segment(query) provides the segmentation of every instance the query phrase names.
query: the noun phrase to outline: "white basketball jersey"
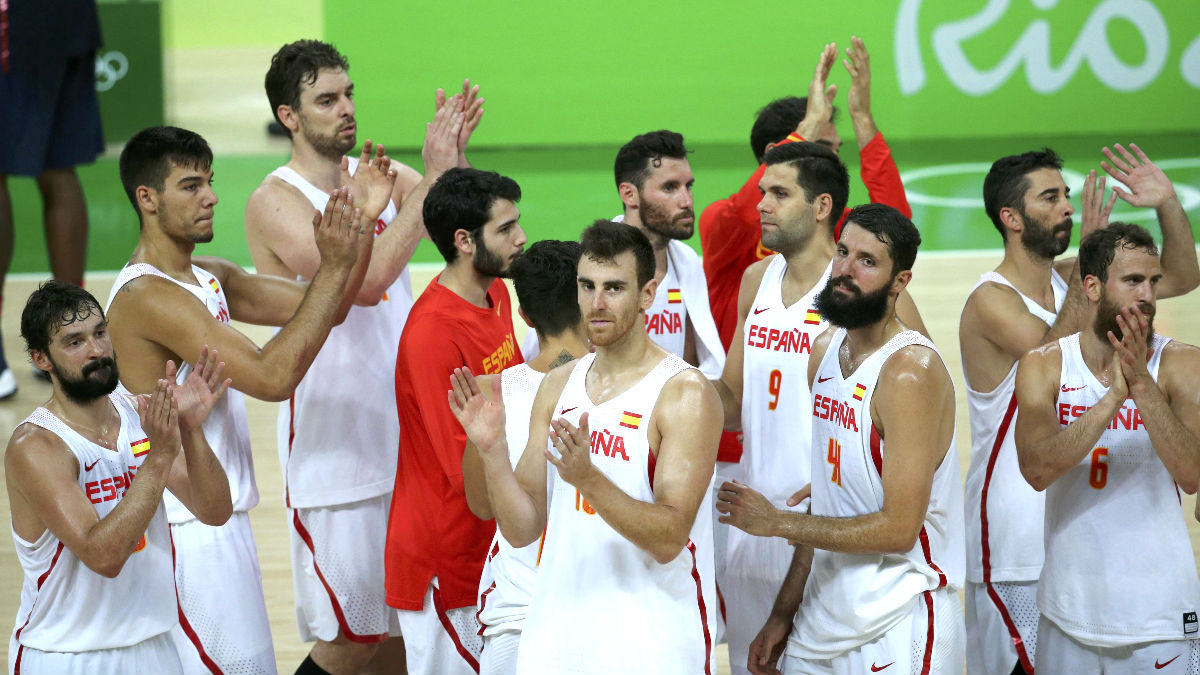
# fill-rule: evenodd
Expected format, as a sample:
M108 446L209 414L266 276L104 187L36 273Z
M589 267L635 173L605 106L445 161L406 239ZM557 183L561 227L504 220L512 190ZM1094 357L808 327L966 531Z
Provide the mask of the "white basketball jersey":
M976 583L1037 581L1044 557L1042 544L1045 496L1031 487L1021 474L1017 459L1014 436L1017 412L1015 392L1016 361L1001 383L989 392L979 392L968 385L966 395L971 423L972 449L965 489L967 545L967 579ZM1004 277L993 271L983 274L975 287L990 282L1009 287L1018 293L1030 313L1050 326L1054 323L1068 291L1068 282L1052 269L1051 276L1055 312L1048 311L1032 299L1022 294Z
M688 315L681 284L673 266L668 262L666 274L658 286L653 303L645 314L646 331L651 340L668 351L682 357L685 349Z
M1084 644L1105 647L1198 637L1196 614L1200 609L1200 588L1194 556L1182 514L1180 491L1156 452L1135 402L1129 398L1085 458L1047 487L1045 510L1045 561L1038 590L1038 607L1042 614L1070 636ZM1097 403L1107 392L1083 360L1079 344L1079 333L1059 339L1062 359L1059 393L1055 409L1061 427L1067 426ZM1170 338L1155 335L1151 346L1153 353L1146 367L1157 381L1162 353Z
M395 361L399 338L414 300L407 265L376 306L353 306L342 325L334 326L323 346L291 398L280 406L277 427L279 455L284 474L286 505L293 508L315 507L354 502L388 493L394 487L399 436L395 396ZM271 173L300 190L317 211L323 211L330 196L285 165ZM397 215L396 205L391 201L376 222L375 235L381 234ZM357 159L350 158L351 174L357 169Z
M744 482L762 493L778 507L785 508L786 499L810 481L811 396L807 380L807 371L812 342L829 326L814 307L816 296L829 280L832 265L828 266L819 281L801 298L788 307L782 299L782 285L788 266L782 255L775 255L769 262L744 324L742 408L741 413L744 447L741 463Z
M953 440L934 474L924 523L914 547L904 554L849 554L817 549L787 651L808 658L831 658L870 642L907 616L924 593L943 588L960 589L964 580L964 543L961 477ZM846 519L880 511L884 502L882 472L885 443L874 426L870 410L881 370L895 352L913 344L937 351L930 341L915 330L899 333L866 359L855 371L843 377L838 355L847 332L840 328L832 339L817 370L813 388L812 514Z
M553 490L537 587L518 652L518 673L715 673L714 630L715 596L710 485L695 517L687 545L672 562L661 564L606 523L587 501L548 464ZM604 403L593 404L586 391L585 380L596 354L588 354L578 361L557 403L554 416L578 424L579 416L588 411L593 465L631 498L653 503L654 454L649 446L648 433L659 396L666 381L692 366L673 354L666 357L635 385Z
M253 459L243 394L231 387L215 405L203 425L205 438L227 475L234 511L248 511L260 501L254 474ZM217 278L203 268L193 265L192 272L197 282L195 285L177 281L148 263L128 264L120 271L110 293L106 306L106 311L122 287L134 279L148 275L166 279L186 290L203 303L213 317L223 323L230 323L229 304ZM181 523L194 519L194 515L170 492L163 494L169 523ZM186 362L180 365L177 375L177 383L183 383L192 371L192 364ZM123 384L118 386L118 391L128 393ZM193 358L197 355L178 355L182 358Z
M541 540L521 548L513 548L497 530L483 569L479 590L477 619L483 628L483 636L491 636L506 632L520 631L524 625L536 579ZM538 388L546 376L523 363L504 370L500 375L502 394L506 418L505 430L511 464L515 468L528 443L529 423Z
M47 528L37 540L29 543L13 532L13 538L24 575L14 634L14 643L42 651L75 652L126 647L167 632L178 622L170 534L165 512L160 502L145 533L115 579L104 577L90 569ZM103 520L122 500L149 450L148 435L142 430L136 410L123 394L113 393L108 397L122 419L115 450L109 450L86 439L45 408L38 408L23 422L39 426L57 435L79 463L78 484Z

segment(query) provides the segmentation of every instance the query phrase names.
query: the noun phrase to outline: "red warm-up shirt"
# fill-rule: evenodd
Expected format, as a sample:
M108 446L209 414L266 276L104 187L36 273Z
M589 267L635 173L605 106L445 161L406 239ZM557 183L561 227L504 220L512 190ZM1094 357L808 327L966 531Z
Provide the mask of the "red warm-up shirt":
M724 347L728 350L737 324L737 301L742 275L748 266L774 253L761 244L761 226L757 206L762 199L758 186L766 167L761 164L737 193L708 205L701 214L699 224L704 271L707 279L711 311ZM860 151L861 177L868 190L870 202L891 205L911 219L911 212L900 177L889 147L880 132ZM741 446L736 442L735 433L723 433L717 460L735 462L740 460ZM839 236L848 207L835 226L835 238ZM779 144L802 141L802 137L793 133Z
M466 502L461 465L466 442L465 433L449 408L446 397L453 368L466 367L476 374L499 373L503 368L523 362L513 331L511 300L506 286L498 278L488 290L489 308L478 307L440 284L440 275L432 281L413 306L399 342L395 374L395 388L400 427L398 464L389 520L385 555L387 604L401 610L421 610L426 589L436 574L445 608L452 609L474 605L487 548L495 531L494 521L482 521L472 514Z

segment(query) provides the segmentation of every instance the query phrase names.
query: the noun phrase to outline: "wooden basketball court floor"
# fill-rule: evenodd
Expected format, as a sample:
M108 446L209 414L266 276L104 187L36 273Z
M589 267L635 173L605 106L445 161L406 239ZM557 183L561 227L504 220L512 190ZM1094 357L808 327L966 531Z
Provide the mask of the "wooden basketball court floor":
M246 398L261 503L250 514L257 541L267 606L270 617L280 673L292 673L309 649L299 641L295 622L286 519L282 500L283 490L275 436L276 405ZM998 264L1000 252L967 254L937 253L919 255L910 289L955 381L957 396L957 450L964 476L969 462L970 438L957 337L958 318L965 298L980 274ZM49 398L49 385L33 379L31 364L20 359L19 316L25 300L37 283L31 279L8 279L0 327L9 344L9 361L21 384L17 397L0 404L0 429L12 430L26 415ZM1155 324L1157 332L1194 344L1200 344L1200 315L1197 311L1197 294L1160 302ZM0 544L0 626L9 631L18 606L22 573L11 544ZM1185 497L1182 504L1194 551L1200 538L1200 526L1192 516L1194 497ZM87 286L99 299L106 298L114 275L88 275ZM424 266L413 274L414 288L424 288L437 269ZM270 337L266 328L243 325L239 327L261 344ZM719 649L720 672L729 673L724 646ZM3 503L7 504L4 482L0 482ZM524 324L516 317L514 323L523 334ZM8 640L2 640L0 648L7 651Z

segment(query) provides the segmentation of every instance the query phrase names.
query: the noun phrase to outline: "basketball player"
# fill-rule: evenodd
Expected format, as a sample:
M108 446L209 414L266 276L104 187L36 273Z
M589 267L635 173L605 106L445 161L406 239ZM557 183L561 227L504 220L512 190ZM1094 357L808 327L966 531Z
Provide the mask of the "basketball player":
M507 368L498 375L481 375L478 380L482 396L491 396L493 380L500 380L500 394L506 411L505 430L511 464L515 467L527 443L533 403L539 386L549 371L588 353L587 340L583 332L577 294L576 272L580 255L580 243L544 240L534 244L511 264L510 273L519 302L518 312L537 332L541 348L537 356L528 362ZM515 673L517 650L535 583L540 547L537 541L519 549L512 547L498 531L492 541L479 586L478 614L484 645L480 660L480 675ZM469 441L463 457L464 485L468 504L475 515L485 521L493 518L480 457L476 448Z
M356 143L353 90L345 57L327 43L306 39L283 46L272 59L265 86L275 116L292 137L291 161L269 174L246 202L246 236L257 272L297 279L312 279L321 259L305 214L323 210L336 186L348 184L375 228L376 240L363 284L344 323L335 328L293 395L279 407L278 446L289 516L297 620L302 641L317 641L301 669L306 672L359 672L378 654L377 665L386 671L402 668L402 647L379 650L389 636L400 632L385 601L383 552L399 436L393 376L396 347L413 300L407 264L422 234L421 206L429 185L460 159L459 140L465 143L478 120L477 88L467 91L476 117L465 121L460 96L440 107L428 129L424 150L426 175L392 162L398 180L382 194L371 194L350 176L363 161L383 161L383 148L366 141L359 160L344 156Z
M527 241L519 222L520 187L511 178L464 167L447 170L428 192L422 209L427 231L448 265L431 281L413 307L398 346L395 371L395 389L400 428L399 458L388 525L385 562L387 603L398 610L409 673L477 673L481 644L475 607L482 568L496 526L473 516L466 501L462 466L467 437L439 397L455 368L467 367L491 374L523 361L514 336L509 293L502 280Z
M1044 495L1031 489L1019 472L1012 431L1018 410L1014 387L1018 359L1026 352L1084 328L1089 312L1075 258L1055 260L1068 246L1074 213L1061 172L1062 160L1050 149L1001 158L993 164L983 185L986 211L1003 238L1006 253L999 267L983 275L968 298L960 320L959 337L972 425L972 455L966 481L967 583L965 591L968 672L974 675L1014 672L1034 673L1038 618L1036 610L1037 584L1043 561ZM1115 153L1105 147L1102 168L1129 191L1117 189L1106 203L1104 199L1105 178L1089 173L1082 192L1082 235L1105 226L1117 196L1136 206L1156 208L1164 237L1164 279L1158 290L1164 297L1186 293L1200 281L1190 227L1169 179L1133 144L1130 151L1117 144Z
M490 399L485 401L469 369L456 370L449 404L483 459L490 503L504 537L517 548L533 543L546 531L537 584L519 649L516 671L532 673L610 673L615 672L712 673L715 668L713 634L714 588L709 493L719 432L720 402L701 373L648 338L643 322L656 294L654 251L648 239L635 227L599 220L581 235L583 250L578 269L578 300L595 353L548 373L533 404L528 443L514 472L505 433L506 412L494 382Z
M743 274L738 324L721 379L715 383L724 407L726 429L743 431L745 444L738 479L760 491L780 509L798 505L789 499L798 487L810 484L809 440L811 419L794 413L812 408L806 377L811 345L828 324L815 309L815 297L829 279L835 247L832 224L844 211L848 193L848 176L845 166L831 150L815 143L799 142L776 146L765 155L759 206L763 241L778 254L751 265ZM756 537L733 527L728 535L722 591L725 602L731 671L745 674L749 645L767 619L794 552L787 542L777 538ZM917 310L906 290L902 292L897 305L907 325L921 326Z
M1180 489L1194 494L1200 474L1200 350L1153 333L1157 286L1163 277L1154 241L1141 226L1114 223L1085 237L1079 249L1079 268L1092 316L1089 328L1038 348L1021 358L1016 377L1016 394L1021 412L1014 431L1021 472L1035 490L1045 490L1045 560L1038 589L1037 671L1048 673L1195 673L1197 668L1200 582L1180 507Z
M233 512L228 482L204 435L202 423L230 382L222 378L216 352L203 348L192 372L176 387L174 362L167 361L166 378L157 380L150 396L131 398L115 392L119 376L107 322L95 298L78 286L48 281L31 295L22 314L21 329L33 365L50 375L54 393L16 429L5 452L5 471L15 547L24 572L21 603L9 649L9 673L181 673L181 663L168 633L178 623L170 535L162 500L165 487L204 522L217 527Z
M771 614L750 649L749 670L756 673L774 673L786 640L785 673L934 673L959 671L963 661L961 605L956 592L962 585L963 545L960 475L954 444L954 392L950 377L932 342L897 318L895 307L900 291L909 283L920 237L912 223L894 208L870 203L851 210L836 249L829 282L817 296L816 308L833 327L815 342L807 373L812 395L812 456L811 515L781 510L755 490L734 481L722 486L718 508L727 522L759 536L781 537L797 544L794 559Z
M338 191L314 223L322 263L311 284L248 273L225 259L192 257L195 244L212 240L215 197L212 187L212 154L206 142L193 132L173 127L153 127L137 133L126 145L119 160L122 184L142 223L139 244L113 286L108 305L114 347L123 356L122 385L131 392L152 391L163 361L198 352L205 343L221 353L238 390L229 392L205 422L205 435L229 477L235 515L222 528L209 527L171 497L165 499L176 552L181 628L175 635L185 672L274 673L275 661L248 511L258 502L243 394L266 400L280 401L291 395L335 323L344 317L360 285L372 241L373 227L359 227L361 214L345 191ZM277 335L260 348L231 326L230 320L283 327ZM386 184L390 179L374 166L362 173Z

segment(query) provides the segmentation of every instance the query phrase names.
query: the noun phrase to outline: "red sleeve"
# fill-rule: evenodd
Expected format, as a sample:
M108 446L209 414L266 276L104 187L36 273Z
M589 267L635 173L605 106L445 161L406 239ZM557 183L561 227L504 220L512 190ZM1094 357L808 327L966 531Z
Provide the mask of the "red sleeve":
M456 493L465 496L461 464L467 436L447 405L446 393L453 369L466 364L460 346L447 337L454 334L440 322L433 324L425 323L415 326L408 323L419 331L409 339L405 356L413 394L410 402L429 439L429 450L436 458L441 470ZM422 330L422 328L436 328L436 330Z
M868 190L870 202L892 206L911 219L912 214L898 170L892 156L891 151L881 133L877 134L860 152L861 177Z

